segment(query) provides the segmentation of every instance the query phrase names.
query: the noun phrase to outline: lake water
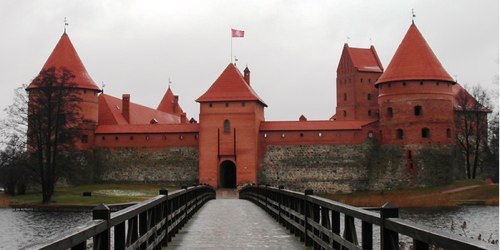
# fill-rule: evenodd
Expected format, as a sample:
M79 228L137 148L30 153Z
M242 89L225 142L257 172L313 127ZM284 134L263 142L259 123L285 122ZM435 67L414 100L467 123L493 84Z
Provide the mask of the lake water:
M28 245L45 241L51 239L64 232L81 224L88 222L92 217L91 212L43 212L21 211L15 211L11 209L0 209L0 249L18 249Z
M17 249L35 243L42 242L55 237L69 229L88 222L92 217L90 212L44 212L14 211L11 209L0 209L0 249ZM437 209L400 209L400 217L406 219L438 229L450 232L452 220L454 225L453 233L460 235L465 235L476 238L480 233L483 239L488 239L490 235L494 239L498 239L499 235L498 227L499 215L499 210L498 206L465 206L456 208L446 209L441 208ZM466 220L467 226L463 231L460 227ZM375 231L373 235L378 235Z

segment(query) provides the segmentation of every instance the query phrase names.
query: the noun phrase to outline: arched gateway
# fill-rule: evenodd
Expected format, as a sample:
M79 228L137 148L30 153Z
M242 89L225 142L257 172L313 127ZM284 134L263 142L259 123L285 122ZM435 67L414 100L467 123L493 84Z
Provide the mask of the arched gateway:
M236 170L236 166L232 161L226 160L227 161L223 161L220 165L220 187L223 188L236 188L236 182L237 184L236 177L237 177Z

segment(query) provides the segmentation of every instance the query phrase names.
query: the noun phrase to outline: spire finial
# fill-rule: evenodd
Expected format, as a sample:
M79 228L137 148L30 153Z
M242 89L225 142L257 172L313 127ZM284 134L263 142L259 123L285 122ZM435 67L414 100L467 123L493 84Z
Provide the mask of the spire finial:
M414 20L416 17L415 11L412 7L412 24L414 24Z
M170 76L168 79L168 88L170 89L172 82Z
M371 47L373 45L371 36L369 39L370 45Z
M348 35L346 38L346 42L348 45L350 38Z
M238 59L235 55L234 57L234 64L236 67L238 60Z
M66 33L66 27L70 24L67 22L67 18L65 17L64 17L64 33Z
M103 94L104 92L105 84L103 80L101 83L101 88Z

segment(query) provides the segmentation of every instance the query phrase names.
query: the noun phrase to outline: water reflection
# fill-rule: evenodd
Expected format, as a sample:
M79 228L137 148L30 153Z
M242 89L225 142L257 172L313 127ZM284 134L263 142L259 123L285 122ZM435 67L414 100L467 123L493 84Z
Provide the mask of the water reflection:
M461 206L463 207L451 208L419 209L404 209L400 210L400 217L421 224L437 229L453 233L459 235L477 239L480 234L482 240L486 240L490 237L496 241L499 237L499 206ZM462 228L463 222L466 222L466 227Z
M14 211L11 209L0 209L0 249L18 249L28 245L45 241L51 239L64 232L81 224L88 222L91 218L91 212L42 212L20 211Z

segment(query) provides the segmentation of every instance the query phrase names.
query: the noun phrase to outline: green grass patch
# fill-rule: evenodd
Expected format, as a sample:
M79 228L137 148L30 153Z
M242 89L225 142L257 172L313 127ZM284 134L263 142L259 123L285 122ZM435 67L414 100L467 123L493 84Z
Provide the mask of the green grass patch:
M114 184L99 184L63 187L57 187L52 198L52 204L75 205L95 205L103 203L108 204L131 202L139 202L158 195L160 188L166 188L170 192L180 189L177 187L166 187L155 184ZM10 204L14 205L29 204L41 204L42 196L40 192L30 192L24 195L9 196ZM83 192L92 192L92 196L83 196Z

